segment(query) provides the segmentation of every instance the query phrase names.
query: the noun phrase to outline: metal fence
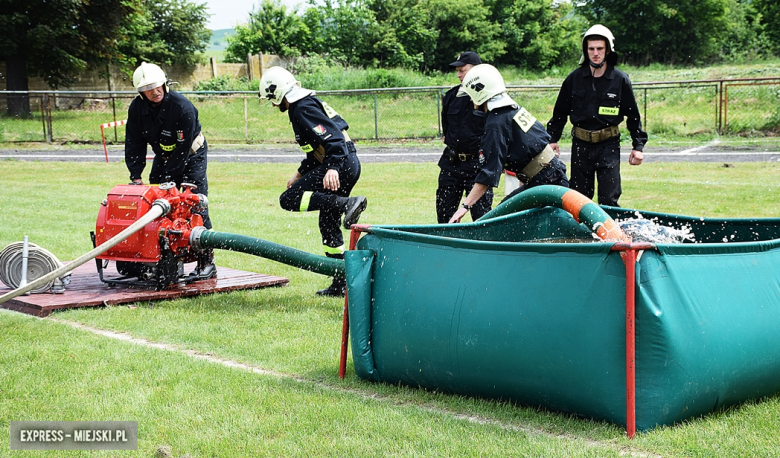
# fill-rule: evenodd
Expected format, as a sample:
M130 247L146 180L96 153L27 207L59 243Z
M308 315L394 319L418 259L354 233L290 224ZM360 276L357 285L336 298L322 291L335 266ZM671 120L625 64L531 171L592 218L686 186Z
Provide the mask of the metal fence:
M651 136L671 138L689 137L696 138L780 131L780 77L769 78L635 83L634 90L646 130ZM129 103L136 94L132 92L108 92L38 91L22 92L2 91L0 95L0 142L102 143L100 125L125 119ZM401 88L337 91L318 91L318 97L327 102L349 122L351 138L358 140L427 139L441 137L441 99L448 87ZM288 117L252 92L203 92L181 91L198 108L201 125L209 143L245 143L249 144L283 142L288 143L292 140ZM549 119L560 86L508 86L511 96L544 123ZM6 114L5 108L10 97L28 97L32 113L30 117L13 117ZM110 144L124 142L124 125L105 129L105 140Z

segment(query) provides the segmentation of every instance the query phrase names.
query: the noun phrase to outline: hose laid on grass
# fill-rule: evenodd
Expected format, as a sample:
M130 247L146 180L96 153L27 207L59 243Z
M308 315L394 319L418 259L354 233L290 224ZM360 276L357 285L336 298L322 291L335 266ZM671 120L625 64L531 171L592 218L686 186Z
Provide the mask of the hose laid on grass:
M327 276L345 277L345 265L344 260L315 255L307 252L261 239L248 236L208 230L199 226L193 229L190 238L190 244L196 249L213 248L241 252L254 255L272 260Z

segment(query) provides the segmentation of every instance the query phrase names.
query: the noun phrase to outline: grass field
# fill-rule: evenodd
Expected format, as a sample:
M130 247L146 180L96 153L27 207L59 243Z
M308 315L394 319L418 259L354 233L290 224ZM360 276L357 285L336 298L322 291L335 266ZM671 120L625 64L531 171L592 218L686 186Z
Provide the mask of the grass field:
M343 300L315 297L312 292L329 284L328 278L248 255L219 251L218 265L291 278L288 286L126 306L69 310L43 320L0 310L0 430L8 431L10 420L136 420L139 426L138 452L10 452L7 434L0 434L0 456L87 456L152 457L160 446L169 447L173 456L206 457L376 455L425 456L780 456L780 395L752 401L671 427L655 429L628 441L621 427L529 407L358 380L349 364L345 380L337 379ZM62 260L73 259L90 250L89 231L93 230L99 204L113 186L126 180L124 164L0 161L0 247L29 235L31 241L53 251ZM623 207L707 217L779 217L778 163L700 164L684 163L652 163L624 169ZM278 197L295 166L291 164L246 164L212 163L209 169L211 215L217 230L254 236L319 254L320 248L316 214L287 213L279 208ZM363 166L363 177L354 192L368 196L369 204L361 223L433 223L437 167L431 163L369 164ZM73 323L169 346L163 349L98 335ZM188 351L213 357L217 363L193 357ZM219 361L240 362L245 368L229 367Z

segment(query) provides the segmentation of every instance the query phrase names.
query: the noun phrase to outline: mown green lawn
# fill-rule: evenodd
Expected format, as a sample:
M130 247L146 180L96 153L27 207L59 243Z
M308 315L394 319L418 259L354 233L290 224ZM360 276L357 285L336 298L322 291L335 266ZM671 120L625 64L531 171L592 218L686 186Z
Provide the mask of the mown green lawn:
M434 456L779 456L780 396L747 403L678 425L641 433L631 442L619 426L501 402L366 382L356 378L350 362L345 380L337 378L343 300L313 296L314 291L330 283L325 277L248 255L219 251L216 262L222 266L289 277L289 286L123 306L69 310L43 320L0 310L0 429L8 431L11 420L136 420L140 428L138 452L10 452L7 434L0 434L0 456L153 456L160 445L170 447L174 456L208 457L369 455ZM67 261L92 249L88 231L93 230L100 202L114 185L126 181L123 163L46 163L0 161L0 247L29 235L30 239ZM639 167L624 167L623 207L709 217L777 217L780 213L777 178L780 165L772 163L703 164L683 163L648 163ZM278 197L295 168L293 164L210 164L210 209L216 230L254 236L319 254L320 248L316 214L287 213L279 208ZM438 168L432 163L371 164L363 165L363 177L354 192L368 196L369 204L361 223L435 223L434 195ZM172 346L166 350L109 338L69 325L78 323ZM253 366L257 371L234 368L187 355L184 349Z

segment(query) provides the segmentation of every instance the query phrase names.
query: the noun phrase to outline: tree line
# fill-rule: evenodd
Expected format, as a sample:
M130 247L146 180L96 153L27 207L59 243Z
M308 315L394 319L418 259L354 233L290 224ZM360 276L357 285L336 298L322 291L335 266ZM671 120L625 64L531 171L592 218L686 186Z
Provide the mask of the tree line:
M311 0L302 12L287 7L278 0L264 0L250 13L247 23L237 26L234 35L228 38L226 61L242 62L247 54L272 53L287 57L326 55L348 65L380 67L402 67L421 71L444 70L461 50L477 51L483 59L497 65L512 65L535 70L570 64L579 57L582 33L592 24L603 23L614 33L621 61L639 65L654 63L675 64L705 64L726 60L780 55L780 3L775 0L584 0L576 2L561 0Z
M279 0L261 0L229 39L225 61L244 62L248 54L271 53L285 57L320 56L342 64L379 68L403 68L426 72L442 71L464 50L475 50L489 63L541 70L558 65L571 65L580 55L581 36L590 24L601 23L610 28L616 37L616 48L623 61L641 65L650 63L699 64L722 60L780 55L780 3L775 0L582 0L575 2L564 0L311 0L302 11L284 6ZM0 58L6 62L6 89L27 91L27 76L41 76L51 88L67 87L86 69L108 70L112 64L129 74L142 61L173 65L193 65L202 59L212 33L206 27L208 16L205 5L187 0L2 0L0 12ZM29 113L29 103L25 97L9 97L9 114Z

